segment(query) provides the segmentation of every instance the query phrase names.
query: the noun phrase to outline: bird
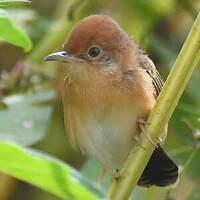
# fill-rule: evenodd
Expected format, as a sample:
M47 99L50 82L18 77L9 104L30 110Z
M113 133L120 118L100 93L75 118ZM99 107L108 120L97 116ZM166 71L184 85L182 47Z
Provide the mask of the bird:
M65 77L62 92L62 98L64 114L64 121L70 143L76 149L80 150L83 155L87 155L98 160L103 166L103 175L106 169L115 168L120 168L134 145L140 145L140 135L145 132L141 130L155 104L163 85L163 81L153 62L148 56L124 30L120 26L116 21L109 16L105 15L91 15L81 20L74 27L65 41L63 46L63 50L49 55L44 58L45 61L55 61L62 62L66 67ZM157 186L162 187L175 184L178 178L178 168L176 164L165 152L160 141L152 141L147 132L146 135L147 139L156 147L137 184L144 187ZM166 139L166 134L163 134L162 142Z

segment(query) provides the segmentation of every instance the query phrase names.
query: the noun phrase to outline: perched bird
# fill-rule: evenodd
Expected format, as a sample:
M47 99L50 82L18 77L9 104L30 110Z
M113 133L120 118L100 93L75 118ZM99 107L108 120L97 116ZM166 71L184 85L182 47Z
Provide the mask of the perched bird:
M63 92L63 100L65 124L70 141L73 147L79 149L82 153L93 157L100 161L105 168L116 167L120 167L127 157L133 145L139 145L141 122L145 121L154 106L157 97L162 88L163 82L153 63L150 59L120 27L111 17L103 15L92 15L80 21L74 28L64 44L64 51L59 52L48 55L45 59L47 61L60 61L67 64ZM174 162L165 154L158 141L153 142L146 134L149 141L158 145L151 157L137 185L148 187L152 185L161 186L165 186L175 183L178 177L178 168Z

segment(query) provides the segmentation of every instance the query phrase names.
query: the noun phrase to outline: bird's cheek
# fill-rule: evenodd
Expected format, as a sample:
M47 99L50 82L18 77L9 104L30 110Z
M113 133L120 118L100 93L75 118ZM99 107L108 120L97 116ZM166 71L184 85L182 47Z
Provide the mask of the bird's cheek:
M74 80L80 80L78 81L89 79L89 78L92 73L91 66L87 66L89 65L85 63L71 63L67 64L68 66L66 68L67 71Z
M117 64L113 63L109 63L109 64L103 66L102 69L103 73L107 73L106 74L110 75L114 74L119 73L120 69L120 68Z

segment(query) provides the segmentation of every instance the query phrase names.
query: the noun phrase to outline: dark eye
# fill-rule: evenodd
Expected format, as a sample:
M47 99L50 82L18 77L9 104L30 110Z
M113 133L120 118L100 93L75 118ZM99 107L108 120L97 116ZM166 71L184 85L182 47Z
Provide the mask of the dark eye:
M93 58L98 57L99 56L101 51L100 48L96 47L91 47L88 52L89 56Z

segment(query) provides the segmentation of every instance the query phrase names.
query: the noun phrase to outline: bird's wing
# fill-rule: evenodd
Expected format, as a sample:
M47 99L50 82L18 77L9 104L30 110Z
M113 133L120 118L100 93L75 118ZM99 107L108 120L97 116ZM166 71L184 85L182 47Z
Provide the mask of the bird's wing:
M145 70L152 80L152 83L154 87L155 92L154 93L154 97L157 98L163 86L163 82L162 78L156 68L154 64L148 56L141 50L140 49L139 60L139 66Z
M154 89L154 96L156 100L158 96L161 91L162 87L163 87L163 83L164 83L161 76L157 70L154 64L148 56L148 55L143 52L145 51L140 50L139 59L139 66L145 70L150 77L151 78ZM160 137L160 140L162 144L167 135L167 126L168 128L167 124L166 127L163 133L162 137Z

